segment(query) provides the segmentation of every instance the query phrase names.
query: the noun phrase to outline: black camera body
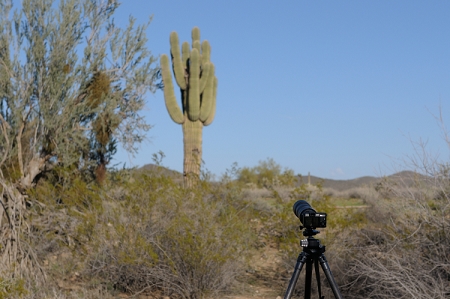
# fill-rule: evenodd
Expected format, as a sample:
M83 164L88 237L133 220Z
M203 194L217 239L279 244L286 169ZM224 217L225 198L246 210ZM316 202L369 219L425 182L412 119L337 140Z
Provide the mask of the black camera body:
M327 214L322 212L317 212L304 200L299 200L294 204L293 209L296 216L298 217L302 224L302 227L307 229L324 228L326 227L326 218Z
M301 215L300 220L305 228L325 228L326 226L326 218L327 214L326 213L314 212L306 212Z

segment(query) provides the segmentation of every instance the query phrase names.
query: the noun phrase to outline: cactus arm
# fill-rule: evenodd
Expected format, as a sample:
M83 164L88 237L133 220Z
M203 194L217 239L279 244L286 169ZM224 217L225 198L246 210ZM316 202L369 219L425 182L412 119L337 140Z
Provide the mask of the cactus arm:
M205 89L203 93L202 92L202 97L200 113L200 117L199 117L202 122L205 122L208 118L211 112L211 111L213 104L213 100L214 80L215 76L214 75L214 66L212 63L208 63L210 66L210 71Z
M200 31L198 27L194 27L192 30L191 35L193 43L195 41L200 41Z
M216 110L216 99L217 91L218 81L216 77L214 77L214 81L213 94L211 101L212 101L212 105L211 110L208 117L203 123L204 126L206 126L210 125L213 121L215 116Z
M200 33L200 31L198 27L194 27L192 30L192 49L196 49L201 53Z
M178 36L176 32L172 32L170 35L171 54L172 54L173 69L177 83L182 90L186 89L185 72L185 63L183 66L183 62L181 58Z
M201 45L202 50L201 55L202 72L201 77L200 93L203 93L210 75L209 71L210 57L210 51L211 49L208 41L204 41Z
M201 53L201 45L200 41L199 41L195 40L197 41L193 41L192 45L192 49L197 49L198 52Z
M184 123L184 116L177 102L174 90L174 86L172 80L172 76L170 70L169 64L169 60L167 55L163 54L160 59L161 67L162 78L164 83L164 96L166 107L168 111L170 116L174 122L180 124Z
M182 60L183 66L188 66L188 61L190 54L190 46L188 42L183 42L182 45ZM187 100L188 102L187 91L186 89L182 90L181 89L182 100L183 114L187 108L188 105ZM187 82L189 78L188 77L187 73L185 73L186 75L185 82Z
M190 46L188 42L183 42L182 47L182 61L184 66L187 66L187 62L189 58L190 54Z
M196 49L201 53L200 33L200 31L198 27L194 27L192 30L192 49Z
M206 86L207 86L209 78L211 77L211 75L210 71L212 63L208 62L204 64L202 64L202 67L200 80L200 84L199 91L201 95L204 91Z
M210 61L210 56L211 48L209 43L206 39L205 41L203 41L201 46L202 48L202 64L203 64Z
M199 117L200 111L200 100L199 85L200 61L199 52L194 48L191 52L189 65L190 75L189 73L188 104L188 116L191 121L197 121Z

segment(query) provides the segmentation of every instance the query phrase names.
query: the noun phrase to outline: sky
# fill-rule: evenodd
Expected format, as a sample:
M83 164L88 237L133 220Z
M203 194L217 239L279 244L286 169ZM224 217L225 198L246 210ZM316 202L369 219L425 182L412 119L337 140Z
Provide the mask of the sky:
M409 0L387 1L324 1L286 0L275 1L215 0L169 0L159 1L123 0L116 14L116 23L125 25L130 15L137 17L137 23L145 23L153 15L153 19L147 31L148 45L154 56L170 53L169 36L172 31L177 32L181 41L191 42L191 31L194 26L200 27L202 40L207 39L212 46L211 60L215 65L218 83L216 116L214 122L203 129L203 154L204 168L219 177L236 162L239 167L254 167L261 161L271 158L280 165L302 175L310 174L324 178L344 180L367 176L378 176L391 174L399 160L414 154L413 142L423 140L427 142L427 151L447 160L449 152L436 119L441 107L444 118L450 126L450 1L421 1ZM153 163L152 156L160 151L164 153L163 166L179 171L183 170L183 138L181 126L173 122L165 108L163 91L147 95L147 105L142 114L153 128L147 132L147 140L140 145L138 154L133 157L120 148L112 163L126 163L127 167Z

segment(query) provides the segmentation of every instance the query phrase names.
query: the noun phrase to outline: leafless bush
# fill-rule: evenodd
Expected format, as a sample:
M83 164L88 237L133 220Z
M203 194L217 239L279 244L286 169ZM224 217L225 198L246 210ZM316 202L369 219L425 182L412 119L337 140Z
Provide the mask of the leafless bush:
M77 299L81 298L86 299L96 299L100 298L105 299L111 299L115 298L103 287L91 288L88 289L79 287L65 290L57 286L48 286L46 287L32 292L28 292L27 294L15 297L8 297L8 299L40 299L44 298L53 299Z
M338 198L356 199L360 199L365 202L367 201L371 201L375 198L378 198L379 194L377 192L373 187L369 186L364 186L366 187L359 187L351 188L347 190L343 190L341 191L330 188L324 188L324 193L331 197Z
M243 190L242 194L244 199L249 200L259 200L263 198L270 198L272 194L273 193L269 190L264 188L247 188Z
M396 227L392 232L387 229L381 230L364 230L357 232L357 239L352 242L346 242L344 250L349 250L343 254L346 258L340 261L340 270L345 277L345 281L340 280L346 298L447 298L449 290L448 283L449 264L448 255L448 244L435 244L428 240L424 240L423 235L419 229L406 235L407 228ZM403 239L398 235L403 234Z
M430 155L426 150L424 142L415 143L416 155L407 159L404 165L414 171L403 172L394 177L384 179L377 187L380 196L377 202L367 201L371 206L377 209L379 216L373 216L375 211L371 208L367 210L367 215L372 221L365 229L352 231L353 238L348 238L345 243L345 249L339 262L344 279L343 284L344 298L449 298L450 294L450 165ZM450 139L444 130L445 139L450 150Z

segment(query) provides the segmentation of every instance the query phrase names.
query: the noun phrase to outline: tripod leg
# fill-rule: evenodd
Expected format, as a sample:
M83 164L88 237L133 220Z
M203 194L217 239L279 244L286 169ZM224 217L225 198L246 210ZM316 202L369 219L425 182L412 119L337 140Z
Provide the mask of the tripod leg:
M328 281L328 282L330 285L334 295L336 299L343 299L343 298L336 283L332 274L329 266L324 254L323 254L319 257L319 261Z
M316 257L314 260L314 265L316 277L317 285L318 289L319 299L324 299L324 298L321 293L321 282L320 278L319 265L318 260Z
M301 271L303 266L308 258L308 254L304 252L302 252L298 257L297 262L294 268L294 271L292 276L288 287L285 294L284 299L289 299L291 298Z
M311 295L311 291L312 273L312 264L313 262L311 258L306 260L306 271L305 284L304 299L310 299Z

